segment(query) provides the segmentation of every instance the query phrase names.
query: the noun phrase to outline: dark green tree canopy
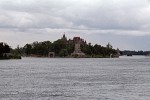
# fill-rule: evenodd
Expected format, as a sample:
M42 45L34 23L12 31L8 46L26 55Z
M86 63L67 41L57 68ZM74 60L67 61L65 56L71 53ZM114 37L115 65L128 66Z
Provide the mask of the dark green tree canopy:
M3 58L4 55L2 54L6 53L10 53L11 48L10 47L10 46L5 43L1 42L0 45L0 58Z

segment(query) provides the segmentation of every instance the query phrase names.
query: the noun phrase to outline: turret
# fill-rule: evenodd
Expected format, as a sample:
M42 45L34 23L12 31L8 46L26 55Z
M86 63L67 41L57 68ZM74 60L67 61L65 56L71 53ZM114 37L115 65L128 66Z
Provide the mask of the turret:
M62 39L63 40L67 41L67 38L64 33Z

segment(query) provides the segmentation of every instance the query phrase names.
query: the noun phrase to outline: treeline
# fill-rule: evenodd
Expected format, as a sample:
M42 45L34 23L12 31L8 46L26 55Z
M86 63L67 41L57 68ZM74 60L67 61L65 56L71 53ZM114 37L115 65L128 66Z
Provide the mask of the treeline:
M150 53L150 51L136 51L124 50L126 51L121 51L121 54L124 55L149 55Z
M97 44L93 45L89 44L84 46L81 46L81 50L87 55L90 57L99 57L97 58L106 57L110 57L111 54L112 56L112 57L116 55L117 53L117 51L116 50L112 48L112 46L108 43L109 44L105 46L107 47L104 47L100 45Z
M45 57L48 56L49 51L50 52L54 52L55 54L55 56L62 57L69 57L74 51L75 43L69 44L68 44L66 40L60 39L57 40L53 42L53 43L49 41L37 42L32 42L34 43L27 44L23 47L18 49L20 50L19 51L22 55L27 56L34 56L38 57L36 56L43 57L41 56ZM114 55L116 54L116 50L112 48L113 47L109 44L105 47L102 46L97 44L93 45L92 46L89 42L89 44L81 45L81 51L85 53L87 56L88 57L109 57L111 53L112 54Z
M1 42L0 45L0 59L4 59L8 58L7 56L8 52L9 54L11 49L10 46L5 43Z
M1 42L0 45L0 59L21 59L21 53L17 52L19 51L15 49L14 50L6 43Z
M59 57L64 56L68 56L72 51L73 53L74 47L71 45L68 46L63 40L59 39L59 40L53 42L53 43L49 41L37 42L37 41L30 44L26 44L23 48L20 49L23 50L23 54L27 56L48 56L48 53L51 52L55 52L56 57L57 56L61 56Z

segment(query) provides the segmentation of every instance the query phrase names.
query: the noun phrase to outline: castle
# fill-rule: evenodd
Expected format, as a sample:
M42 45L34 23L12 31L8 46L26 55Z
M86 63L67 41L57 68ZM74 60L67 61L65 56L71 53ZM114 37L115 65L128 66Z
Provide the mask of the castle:
M67 44L74 44L79 42L81 46L82 45L86 45L87 44L85 39L85 42L84 39L83 39L79 37L75 37L72 39L67 40L67 36L66 38L65 33L61 39L65 41L66 41Z
M71 53L71 56L74 57L85 57L85 55L81 50L80 45L86 45L87 44L86 41L83 41L85 40L79 37L75 37L71 40L72 39L67 40L67 36L66 38L65 33L61 39L65 41L66 41L67 44L75 44L75 48L73 53Z

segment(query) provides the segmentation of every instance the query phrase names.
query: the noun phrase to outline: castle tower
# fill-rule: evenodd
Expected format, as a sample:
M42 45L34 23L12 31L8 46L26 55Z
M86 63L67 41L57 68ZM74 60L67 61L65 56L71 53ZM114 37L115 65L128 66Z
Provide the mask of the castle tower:
M85 55L81 50L80 46L81 42L80 44L81 40L80 37L75 37L74 39L75 45L75 49L73 53L71 55L75 57L85 57Z
M65 35L65 33L64 33L62 38L60 39L67 41L67 37Z
M81 43L77 43L76 42L75 47L74 53L81 53L80 44Z

